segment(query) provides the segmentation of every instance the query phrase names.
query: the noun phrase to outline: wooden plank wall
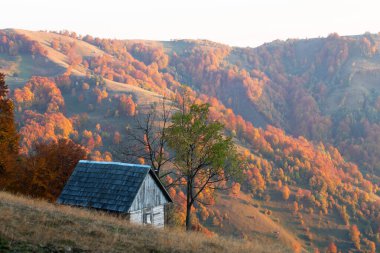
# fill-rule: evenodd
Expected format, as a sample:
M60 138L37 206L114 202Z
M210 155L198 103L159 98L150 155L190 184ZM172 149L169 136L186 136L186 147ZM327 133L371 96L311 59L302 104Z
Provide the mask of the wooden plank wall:
M162 205L158 206L153 208L153 224L155 227L162 228L164 227L164 206Z
M165 223L164 218L164 205L160 205L152 208L146 208L142 210L138 210L130 213L129 218L130 222L137 224L143 224L143 218L145 214L149 214L151 218L149 219L153 222L152 225L158 228L163 228Z
M167 201L164 195L150 174L148 174L144 180L128 212L132 212L137 210L141 210L145 208L152 208L158 206L163 205L167 203Z
M130 222L138 224L142 224L143 222L143 214L142 210L138 210L130 213L129 218Z

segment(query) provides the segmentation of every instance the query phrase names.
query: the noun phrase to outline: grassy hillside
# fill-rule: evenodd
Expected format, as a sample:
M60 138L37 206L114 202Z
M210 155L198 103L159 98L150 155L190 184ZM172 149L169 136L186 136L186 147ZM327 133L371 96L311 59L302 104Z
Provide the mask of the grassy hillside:
M63 206L59 206L42 201L15 196L4 192L0 192L0 252L7 252L136 252L255 252L286 252L281 244L275 242L268 245L258 241L251 242L215 236L208 238L201 234L184 232L179 230L161 229L133 225L122 219L99 212Z
M215 210L226 215L226 219L223 223L223 229L215 230L224 235L233 235L251 240L256 240L258 239L266 244L270 245L274 242L280 242L290 248L295 249L307 249L307 245L293 233L291 226L286 226L285 220L281 220L274 215L269 215L265 214L266 207L259 207L262 203L255 201L248 195L241 193L237 197L222 194L218 195L215 206L212 208ZM287 210L285 208L282 213L286 215ZM271 208L272 211L275 208Z

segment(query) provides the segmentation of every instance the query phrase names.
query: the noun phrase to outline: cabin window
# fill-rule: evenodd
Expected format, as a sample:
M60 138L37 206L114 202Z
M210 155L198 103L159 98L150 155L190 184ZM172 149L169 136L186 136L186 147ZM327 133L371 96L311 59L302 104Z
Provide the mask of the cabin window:
M152 219L151 215L152 217L151 213L144 213L144 215L143 220L144 224L152 224Z

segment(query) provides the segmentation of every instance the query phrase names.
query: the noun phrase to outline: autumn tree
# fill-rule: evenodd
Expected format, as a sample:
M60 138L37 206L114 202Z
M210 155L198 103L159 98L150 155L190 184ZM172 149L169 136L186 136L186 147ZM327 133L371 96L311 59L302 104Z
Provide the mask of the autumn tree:
M339 213L345 224L345 225L349 225L349 218L350 218L347 212L346 206L342 205L344 206L341 206L337 205L337 208Z
M76 44L72 44L70 48L67 53L68 61L71 66L75 66L79 65L82 61L82 56L77 52L77 48Z
M14 169L15 165L16 158L18 154L19 146L19 135L18 135L14 119L14 109L12 100L9 99L8 94L9 90L5 82L5 75L0 72L0 184L4 186L4 177L8 175Z
M376 245L373 241L369 241L368 244L369 252L371 253L375 253L376 251Z
M230 138L224 136L223 131L224 128L222 124L216 121L212 122L208 121L209 111L209 104L192 104L188 106L184 103L179 111L173 114L171 121L172 124L168 127L165 139L168 141L168 147L174 152L175 156L173 161L177 178L181 178L185 181L186 203L186 230L192 229L191 218L191 210L195 202L200 202L199 197L204 190L210 188L222 188L220 183L225 182L232 177L241 173L241 169L235 146Z
M338 253L338 251L337 247L334 242L330 242L330 243L326 251L326 253Z
M290 196L290 191L289 187L285 185L282 189L282 196L284 200L288 200Z
M360 249L360 232L357 226L356 225L352 225L350 228L350 237L355 246L359 251Z
M119 111L127 116L134 116L136 113L136 105L131 96L128 96L124 94L120 96L120 98L118 108Z
M36 143L30 155L25 159L24 172L20 177L18 183L14 184L13 191L30 195L34 197L38 197L54 201L59 195L79 160L86 158L87 154L84 148L70 140L66 139L60 139L57 141L53 141L45 143Z
M23 109L36 109L40 111L45 111L49 113L58 112L63 110L65 105L63 97L60 90L52 79L46 77L42 77L34 76L25 84L24 88L15 90L14 95L16 104L25 108Z

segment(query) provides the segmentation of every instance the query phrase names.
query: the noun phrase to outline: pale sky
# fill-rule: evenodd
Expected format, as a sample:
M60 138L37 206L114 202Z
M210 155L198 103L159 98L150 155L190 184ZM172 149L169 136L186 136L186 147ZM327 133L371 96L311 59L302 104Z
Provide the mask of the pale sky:
M306 0L221 0L116 0L1 0L0 28L18 28L32 30L61 30L66 29L84 35L89 34L94 36L106 38L163 40L178 39L206 39L227 44L232 46L253 47L278 39L324 37L333 32L343 35L363 34L368 31L372 33L380 32L380 0L320 0L316 1Z

